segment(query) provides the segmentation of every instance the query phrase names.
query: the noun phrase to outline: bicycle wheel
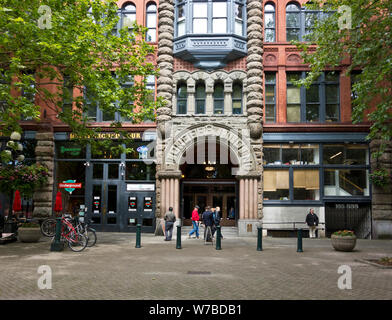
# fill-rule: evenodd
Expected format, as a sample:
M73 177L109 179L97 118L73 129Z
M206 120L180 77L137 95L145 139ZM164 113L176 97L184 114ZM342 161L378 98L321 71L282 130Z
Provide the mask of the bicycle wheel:
M40 227L41 231L42 234L47 237L53 237L55 236L56 226L56 219L50 218L48 218L43 221Z
M86 236L88 240L87 247L91 247L95 245L97 240L97 238L95 230L91 229L92 228L87 227L84 233Z
M79 252L85 249L87 245L88 241L87 237L84 234L74 233L67 239L68 241L68 245L71 250L75 252Z

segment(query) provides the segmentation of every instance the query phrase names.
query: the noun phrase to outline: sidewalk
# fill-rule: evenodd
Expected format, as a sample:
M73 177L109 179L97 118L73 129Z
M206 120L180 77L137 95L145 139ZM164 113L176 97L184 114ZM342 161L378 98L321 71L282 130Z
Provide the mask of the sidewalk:
M96 246L79 253L72 252L67 248L62 252L49 252L50 240L43 237L39 243L29 244L17 242L0 247L0 299L186 299L216 299L220 300L265 299L392 299L392 269L383 269L357 261L357 259L373 259L392 255L392 240L358 240L355 252L346 253L332 250L330 239L303 239L303 253L296 253L296 238L263 238L263 252L256 251L256 238L226 238L222 240L222 250L215 250L214 246L204 244L204 240L188 239L182 236L182 249L176 249L176 241L166 242L160 237L149 234L142 234L141 244L143 248L135 248L135 234L115 233L98 233L98 241ZM38 288L37 281L41 275L37 270L40 265L49 265L52 271L52 290L43 290ZM348 265L352 271L352 290L340 290L337 285L339 277L338 268L342 265Z

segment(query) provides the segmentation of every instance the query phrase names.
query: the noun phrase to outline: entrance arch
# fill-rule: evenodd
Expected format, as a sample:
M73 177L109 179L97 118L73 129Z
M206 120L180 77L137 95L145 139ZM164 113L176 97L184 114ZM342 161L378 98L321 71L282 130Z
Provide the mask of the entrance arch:
M235 192L238 232L247 234L256 232L255 224L261 217L262 207L261 190L261 171L257 170L256 151L252 145L249 131L245 121L240 125L235 125L231 127L228 121L223 124L209 121L208 124L199 122L188 126L180 125L180 122L172 124L171 130L167 131L161 143L162 148L158 157L159 165L158 173L160 206L158 214L162 217L168 208L172 206L178 218L183 218L183 197L184 193L183 186L185 185L181 166L189 160L186 150L191 150L201 141L213 141L212 144L219 142L220 148L225 147L228 154L232 155L231 161L235 162L235 166L231 165L231 177L236 186ZM206 158L201 157L197 163L197 153L192 164L202 164ZM204 177L204 181L199 182L206 183L208 179Z

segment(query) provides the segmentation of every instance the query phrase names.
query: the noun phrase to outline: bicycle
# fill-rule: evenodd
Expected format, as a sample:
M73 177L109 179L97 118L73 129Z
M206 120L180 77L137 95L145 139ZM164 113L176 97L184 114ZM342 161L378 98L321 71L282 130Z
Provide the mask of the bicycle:
M61 238L68 242L68 246L72 251L79 252L85 249L87 245L88 241L87 237L83 234L81 233L74 227L72 221L73 223L72 217L68 217L64 215L61 220Z
M86 223L87 222L82 221L82 219L77 217L76 228L78 231L86 236L88 240L87 247L91 247L95 245L97 240L96 232L95 229L94 229L90 227L91 221L91 220Z
M88 243L87 242L87 247L91 247L95 245L97 240L96 232L95 229L94 229L90 227L91 221L87 223L82 222L79 218L78 221L72 221L74 227L79 233L83 234L87 237ZM49 237L53 237L55 236L56 224L57 223L55 218L47 218L42 222L41 227L41 231L44 236Z

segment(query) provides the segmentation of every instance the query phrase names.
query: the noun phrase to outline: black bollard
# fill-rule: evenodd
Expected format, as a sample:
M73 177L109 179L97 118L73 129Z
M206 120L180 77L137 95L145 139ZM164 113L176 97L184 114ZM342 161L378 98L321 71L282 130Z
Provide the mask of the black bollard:
M141 224L137 224L136 229L136 244L135 248L141 248Z
M302 229L298 229L297 234L297 252L303 252L302 245Z
M215 228L217 228L216 243L216 250L221 250L221 226L219 225Z
M63 218L59 217L57 218L56 219L56 230L54 240L51 244L50 252L51 251L55 251L60 252L58 251L63 251L63 246L60 240L61 238L61 227L62 219Z
M181 226L179 225L177 225L177 234L176 249L181 249Z
M258 227L258 231L257 244L257 251L262 251L262 232L263 228L262 227Z

